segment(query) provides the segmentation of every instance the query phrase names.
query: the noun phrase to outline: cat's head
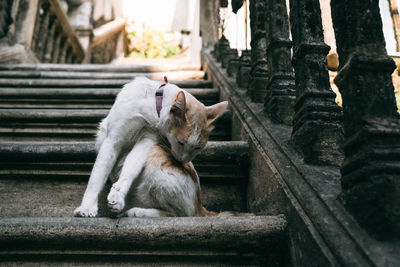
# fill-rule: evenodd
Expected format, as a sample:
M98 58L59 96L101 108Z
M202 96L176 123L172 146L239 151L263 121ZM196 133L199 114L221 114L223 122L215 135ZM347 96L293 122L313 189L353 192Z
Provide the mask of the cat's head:
M176 98L171 107L168 120L169 130L166 136L171 146L171 151L174 157L179 161L185 163L192 161L195 156L204 148L208 140L209 135L213 128L213 124L217 118L223 114L227 108L229 102L225 101L211 106L205 106L190 94L181 90L177 95Z

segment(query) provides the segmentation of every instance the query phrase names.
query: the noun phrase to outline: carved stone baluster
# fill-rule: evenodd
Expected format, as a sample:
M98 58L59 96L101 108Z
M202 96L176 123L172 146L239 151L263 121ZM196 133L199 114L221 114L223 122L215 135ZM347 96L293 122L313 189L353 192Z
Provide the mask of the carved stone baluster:
M39 37L39 31L41 23L41 8L43 1L41 1L39 2L39 6L37 9L35 23L32 36L31 47L32 51L36 51L35 50L37 44L37 41Z
M223 54L221 59L221 63L222 67L227 68L228 65L230 60L238 57L238 54L237 49L233 49L229 48L230 49L226 49Z
M222 36L219 40L217 44L215 49L214 50L214 55L216 58L218 62L220 62L223 56L223 53L228 49L230 49L229 42L223 34Z
M66 59L66 56L67 50L69 46L67 37L64 37L61 42L61 46L59 51L59 55L58 58L57 63L65 63Z
M47 41L45 45L44 54L42 61L42 62L47 63L48 63L52 60L51 59L54 48L55 40L54 35L55 37L55 32L57 27L56 18L55 16L51 16L50 19L50 24L49 22L50 27L48 31L47 37Z
M72 47L69 47L68 51L67 49L66 61L64 62L70 64L72 61L73 54L73 50Z
M326 56L330 49L324 42L319 0L290 0L290 16L294 55L293 56L293 65L295 70L296 92L295 114L293 122L292 142L295 147L303 156L307 163L318 164L326 164L339 166L342 163L343 157L342 147L343 143L343 130L341 109L335 102L335 93L331 90Z
M65 54L65 59L63 63L69 63L70 59L71 61L72 55L72 47L70 46L68 46L67 51Z
M286 4L286 0L267 0L265 11L265 25L267 44L267 59L268 63L269 79L265 101L264 108L265 113L270 116L272 120L289 125L292 125L294 111L295 95L295 85L294 74L292 70L291 59L291 50L292 43L289 38L289 30Z
M51 63L57 63L58 61L59 53L61 45L62 38L63 36L60 27L57 22L56 31L55 29L56 35L54 38L53 50L52 52L51 59Z
M378 1L374 0L331 0L331 6L340 64L339 71L335 81L339 88L343 98L344 123L345 131L345 159L341 168L342 178L342 191L340 198L347 209L351 212L361 225L378 238L391 238L400 237L400 121L395 102L391 74L395 68L395 64L386 52Z
M251 67L251 51L249 50L243 50L241 56L239 60L239 66L237 72L236 81L239 87L244 89L248 87L249 82L249 78Z
M37 33L38 34L36 44L34 51L37 58L40 60L43 58L44 50L45 50L45 46L47 42L47 35L49 26L50 12L50 7L48 2L44 1L42 5L40 7L40 24L39 29Z
M78 63L78 59L76 55L73 55L72 58L72 62L70 62L74 64Z
M265 24L264 16L265 14L265 0L252 0L250 3L250 16L251 38L251 67L249 79L248 91L247 91L249 95L254 102L263 102L265 98L266 92L266 86L268 81L268 77L266 53L266 47Z
M238 55L235 57L230 59L228 63L227 70L228 75L232 77L232 76L236 78L240 62L240 59Z

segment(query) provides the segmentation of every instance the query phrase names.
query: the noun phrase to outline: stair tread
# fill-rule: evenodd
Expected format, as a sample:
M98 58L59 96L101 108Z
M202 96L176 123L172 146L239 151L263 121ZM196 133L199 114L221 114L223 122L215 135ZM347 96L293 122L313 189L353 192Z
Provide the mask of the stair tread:
M37 155L45 156L46 155L51 157L56 154L63 155L81 155L93 157L95 155L94 142L84 141L45 141L41 142L39 141L11 142L9 141L0 143L0 159L10 159L10 157L19 157ZM230 155L234 155L243 153L247 153L248 145L245 141L212 141L207 144L205 148L196 158L212 157L215 156L219 153L223 153L225 158Z
M83 96L97 98L113 98L120 92L121 88L72 88L32 88L0 88L0 95L3 99L0 100L2 102L4 98L9 98L14 97L18 98L25 97L46 97L50 98L69 97L81 97ZM206 96L215 97L215 95L219 93L219 89L209 88L187 88L184 90L197 97L199 96L204 97Z
M5 178L3 174L0 174L0 194L2 197L2 203L0 206L0 217L71 217L75 208L79 206L81 200L87 186L88 176L89 172L85 175L77 178L72 174L68 173L60 178L43 178L43 176L36 177L32 175L24 176L18 173L13 177ZM238 211L244 209L243 204L244 198L240 184L229 178L223 179L224 182L217 182L208 181L208 178L201 177L202 190L201 195L202 202L208 209L217 211L222 210L233 210ZM105 204L107 195L110 190L110 184L108 183L99 198L99 216L112 216ZM133 191L126 198L126 207L129 208L135 206L131 203Z
M31 119L54 119L60 122L65 121L73 121L74 119L77 121L85 121L85 120L97 122L98 120L103 118L107 116L109 109L64 109L60 108L52 109L15 109L0 109L0 121L7 121L11 118L14 122L18 122L20 120L25 120L32 122ZM227 111L217 120L230 121L231 113L230 111Z
M284 216L254 216L250 217L195 217L173 218L122 218L118 219L102 218L0 218L0 246L4 252L12 250L37 249L36 245L40 244L40 250L49 250L66 249L75 250L79 249L86 250L120 250L135 253L158 250L165 251L188 251L208 248L206 249L215 253L239 249L244 253L260 253L275 242L281 240L286 226L286 222Z
M181 63L179 64L171 64L165 65L155 64L141 65L143 64L127 65L101 64L37 64L14 64L4 65L0 66L0 70L17 70L21 71L28 70L55 71L71 71L80 72L84 71L89 72L140 72L160 72L171 71L194 70L200 70L200 64L193 64Z
M227 217L148 218L122 218L118 219L100 218L10 218L0 219L0 254L4 261L8 260L13 263L20 261L48 264L54 262L58 266L69 261L74 265L106 263L119 266L124 263L133 266L159 265L172 266L279 266L286 249L285 242L286 221L283 215L275 216Z
M120 88L127 83L128 83L133 79L108 79L104 80L94 79L79 79L75 80L71 79L36 79L26 78L12 79L0 78L0 87L30 87L63 88L91 88L95 87L102 88ZM178 86L182 88L212 88L213 86L212 81L200 80L170 80L169 82Z
M58 71L42 71L36 70L14 71L0 71L0 77L5 78L32 78L55 79L98 79L102 80L113 79L133 79L136 77L146 77L150 79L157 80L163 80L164 76L166 76L171 80L198 80L204 78L204 71L195 70L191 71L160 72L142 73L113 73L105 72L101 73L93 72L80 72Z

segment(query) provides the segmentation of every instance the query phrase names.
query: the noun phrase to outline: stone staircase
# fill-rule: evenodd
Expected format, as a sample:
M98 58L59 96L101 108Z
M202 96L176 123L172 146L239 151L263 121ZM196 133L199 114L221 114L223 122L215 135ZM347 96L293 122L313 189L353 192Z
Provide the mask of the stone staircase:
M80 204L95 157L94 138L98 123L106 115L121 87L135 77L143 75L159 81L166 74L171 82L187 90L205 104L210 105L219 101L220 95L211 82L204 80L204 72L189 65L163 67L159 66L64 65L41 64L37 65L7 65L0 68L0 265L55 265L59 266L96 265L141 266L145 265L220 266L285 266L289 263L286 239L286 221L282 215L270 216L203 218L113 218L107 209L105 200L110 184L100 198L99 218L72 218L73 210ZM218 122L206 148L193 162L201 179L203 204L207 209L215 211L248 211L246 197L249 159L249 147L245 141L231 141L231 113L227 112Z

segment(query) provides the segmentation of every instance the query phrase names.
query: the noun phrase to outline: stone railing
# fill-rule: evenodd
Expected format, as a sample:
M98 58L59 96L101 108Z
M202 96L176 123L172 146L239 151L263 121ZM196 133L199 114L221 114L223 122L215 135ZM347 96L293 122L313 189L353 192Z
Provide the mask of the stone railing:
M74 31L70 25L67 17L57 0L14 0L11 8L10 1L2 0L2 8L6 7L9 10L7 14L11 14L12 23L8 18L8 30L3 30L6 34L2 37L3 42L0 42L0 51L1 57L0 62L5 63L36 63L40 62L47 63L80 63L84 57L84 51Z
M91 63L97 63L101 64L109 62L123 53L124 42L125 24L125 19L121 18L116 18L116 19L101 26L97 28L93 31L93 39L90 46L91 54Z
M397 112L391 75L396 66L386 52L378 1L366 0L331 0L332 17L339 60L338 76L334 79L343 97L343 110L335 102L335 93L331 90L326 56L330 47L324 43L320 4L319 0L290 0L290 21L285 0L250 0L250 11L252 40L250 82L245 84L239 82L243 77L236 77L236 86L246 91L251 100L247 105L252 109L236 112L240 122L247 123L246 128L254 136L259 136L258 142L276 143L286 135L291 137L276 150L266 152L268 159L266 165L275 165L268 175L277 177L280 183L290 187L297 200L306 199L314 206L308 207L308 203L302 202L301 207L333 252L338 254L331 256L340 262L348 262L356 253L355 247L360 246L372 265L382 261L379 257L387 258L386 267L396 255L389 253L398 249L398 245L378 242L400 240L400 118ZM334 239L333 232L340 236L340 228L346 230L354 247L346 252ZM267 130L268 134L263 134L249 125L258 121L264 127L262 119L273 122ZM299 159L283 167L296 169L296 175L285 177L291 171L282 168L283 161L291 157L293 150ZM215 47L214 55L224 55L229 48L225 44L227 40L221 40ZM315 187L309 191L301 182L296 181L297 175ZM235 94L226 93L233 105L241 106ZM240 72L231 71L227 68L227 75L241 76ZM318 200L309 196L311 191L320 196ZM319 221L324 209L330 214ZM320 209L320 214L315 213L320 204L328 208ZM327 226L330 215L336 222ZM264 103L264 112L260 109L257 102ZM226 64L238 63L236 57ZM290 28L292 40L288 39ZM285 133L284 129L290 130L291 134ZM258 118L251 118L250 112ZM346 253L353 255L346 259ZM369 237L363 235L365 229ZM339 183L336 174L341 176ZM312 168L313 172L304 172Z

